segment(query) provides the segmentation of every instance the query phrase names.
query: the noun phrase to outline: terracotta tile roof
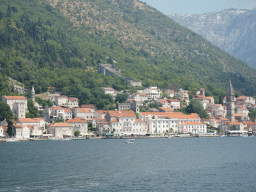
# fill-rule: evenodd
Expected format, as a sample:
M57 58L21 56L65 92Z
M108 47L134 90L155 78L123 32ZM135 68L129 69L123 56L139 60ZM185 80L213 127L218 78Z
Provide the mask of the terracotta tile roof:
M80 108L88 108L95 109L95 106L92 104L84 104L80 106L82 107Z
M174 111L174 110L168 107L160 107L158 108L164 111L171 112L169 111Z
M243 124L252 125L256 125L256 122L248 121L242 123L245 123Z
M91 112L91 108L75 108L75 111L82 113L90 113Z
M86 123L88 122L84 119L80 117L75 117L75 118L67 120L66 123Z
M107 90L115 90L113 88L109 87L102 87L102 89Z
M22 123L38 123L44 118L19 118L19 121Z
M205 99L213 99L213 97L205 97Z
M59 96L57 96L55 97L62 98L60 97L67 98L67 96L61 95Z
M54 123L49 126L51 127L71 127L73 126L65 122L63 123Z
M248 98L246 96L242 95L243 96L239 96L236 100L246 100Z
M104 114L108 112L108 110L98 110L95 112L101 113L99 114Z
M133 112L135 111L110 111L108 112L111 117L136 117L135 113Z
M241 125L243 123L241 122L237 122L231 121L233 122L229 122L228 125Z
M143 122L143 121L139 119L135 119L135 122Z
M56 106L51 109L53 110L63 110L65 109L60 106Z
M28 100L23 96L2 96L8 100Z
M219 117L217 118L223 121L228 121L230 120L225 117Z
M236 113L235 116L243 116L245 114L241 113Z
M70 97L72 98L68 98L68 102L69 101L73 102L76 101L78 102L78 98Z
M149 115L153 116L157 116L171 118L186 119L196 119L200 118L198 114L193 113L189 115L184 114L180 112L141 112L141 115L144 116L149 116Z
M27 125L27 126L30 130L34 130L35 126L36 125ZM40 130L42 129L38 127L38 130Z
M71 113L72 112L70 108L64 108L64 112L69 113Z
M180 125L206 125L204 123L196 122L187 122L179 124Z
M119 122L118 118L114 118L114 119L110 121L110 123L117 122Z

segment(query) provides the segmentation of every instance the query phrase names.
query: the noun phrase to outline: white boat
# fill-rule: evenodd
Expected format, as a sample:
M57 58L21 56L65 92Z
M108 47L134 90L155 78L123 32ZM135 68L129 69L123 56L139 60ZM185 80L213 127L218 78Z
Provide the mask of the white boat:
M227 135L222 135L219 137L227 137Z
M67 141L72 139L69 138L65 138L61 139L61 141Z
M128 139L128 140L124 142L126 143L135 143L135 140L133 139Z
M12 140L6 140L6 142L17 142L17 140L16 140L10 139Z

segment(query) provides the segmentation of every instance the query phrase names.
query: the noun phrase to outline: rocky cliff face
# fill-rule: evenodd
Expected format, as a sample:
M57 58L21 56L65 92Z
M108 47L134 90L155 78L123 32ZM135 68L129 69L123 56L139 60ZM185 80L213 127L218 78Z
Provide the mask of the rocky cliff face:
M256 48L256 9L250 10L227 9L220 12L215 12L199 15L184 15L184 16L177 14L170 15L170 19L171 18L179 23L184 26L201 35L208 40L219 47L223 50L231 54L237 58L242 60L248 63L252 67L256 68L256 56L255 52Z

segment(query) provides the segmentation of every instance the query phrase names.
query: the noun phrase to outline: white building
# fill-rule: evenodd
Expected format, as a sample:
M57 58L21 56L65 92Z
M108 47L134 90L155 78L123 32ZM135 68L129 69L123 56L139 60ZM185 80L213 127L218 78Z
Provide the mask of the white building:
M65 122L63 123L56 123L50 124L50 125L47 129L48 134L52 134L54 138L55 137L58 138L62 138L67 136L70 137L68 136L73 136L74 130L73 131L73 126Z
M56 96L55 99L54 103L56 104L54 105L61 106L66 106L68 99L68 97L66 96Z
M77 118L70 119L65 122L73 126L73 131L76 132L74 131L79 131L81 135L85 135L88 131L88 122L84 120L84 119L80 117L75 117Z
M88 108L75 108L74 111L74 116L76 117L80 117L86 120L94 119L95 117L95 113L94 109Z
M30 138L30 134L31 132L29 128L27 128L29 127L25 125L25 126L18 125L14 125L16 129L16 135L15 137L19 139L25 139Z
M70 99L69 97L65 106L69 108L74 108L79 107L79 102L78 98L71 97Z
M123 136L134 135L145 135L146 133L146 128L141 120L137 119L135 114L134 111L110 111L106 114L105 118L108 123L109 121L109 124L111 128L112 131L114 131L115 135Z
M45 130L45 128L46 122L44 118L19 118L16 123L18 125L24 126L29 125L34 125L38 127L39 129L41 128L44 132Z
M113 88L109 87L102 87L103 90L105 94L108 94L114 97L116 96L115 91Z
M10 107L10 108L13 112L18 118L24 118L26 117L27 107L27 99L25 97L21 96L3 96L2 99L3 102L7 103Z
M8 124L7 121L3 120L5 121L0 122L0 137L7 137L8 136L7 132L8 126L7 128Z
M178 125L182 123L189 122L200 122L200 118L199 115L194 113L190 115L186 115L180 112L143 112L139 113L139 119L141 119L147 126L147 132L151 134L163 134L169 132L181 132L184 130L179 129Z
M67 108L64 108L60 106L54 106L56 107L48 108L50 107L45 108L43 114L45 118L49 121L53 121L59 118L60 119L64 120L71 119L72 119L72 113L71 109Z
M207 128L206 124L198 122L184 122L186 123L182 123L178 125L179 130L184 133L189 133L194 134L205 135L207 132Z
M177 99L168 99L167 101L169 102L170 108L175 109L180 109L180 101Z
M160 88L159 90L157 87L149 87L151 88L147 88L142 92L147 95L148 99L152 99L155 100L160 98L161 97L160 93L161 94Z

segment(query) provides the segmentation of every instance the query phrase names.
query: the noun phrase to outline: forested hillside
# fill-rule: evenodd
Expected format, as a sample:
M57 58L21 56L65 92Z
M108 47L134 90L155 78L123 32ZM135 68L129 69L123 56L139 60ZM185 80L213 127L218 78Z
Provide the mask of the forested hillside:
M87 0L83 1L73 0L32 0L1 0L0 5L0 42L1 94L5 94L7 90L7 77L9 76L25 84L28 88L34 85L37 94L46 91L46 87L54 87L63 94L78 97L81 103L91 103L103 107L113 102L109 97L104 95L100 87L109 86L119 90L130 89L121 78L99 75L96 70L98 63L110 63L114 60L118 61L116 65L122 70L122 77L130 76L138 80L142 80L144 86L154 85L164 89L174 82L184 89L188 89L193 93L201 87L205 87L209 95L225 94L225 86L229 78L233 82L234 88L247 95L255 95L255 70L251 68L245 63L222 51L195 33L181 26L158 11L137 0Z

